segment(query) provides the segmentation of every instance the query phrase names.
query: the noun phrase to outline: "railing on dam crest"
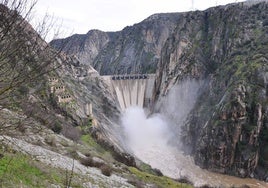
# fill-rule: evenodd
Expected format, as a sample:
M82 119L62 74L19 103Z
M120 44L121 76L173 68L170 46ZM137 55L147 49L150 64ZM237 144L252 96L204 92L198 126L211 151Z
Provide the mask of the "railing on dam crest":
M111 76L112 80L121 80L136 79L147 79L150 77L146 74L135 74L133 75L115 75Z

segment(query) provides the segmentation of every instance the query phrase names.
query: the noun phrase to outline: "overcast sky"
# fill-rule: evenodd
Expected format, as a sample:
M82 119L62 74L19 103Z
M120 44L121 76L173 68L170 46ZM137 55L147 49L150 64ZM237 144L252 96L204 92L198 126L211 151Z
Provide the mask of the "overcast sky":
M98 29L104 31L115 31L122 30L124 27L132 25L141 21L155 13L178 12L191 11L193 7L195 10L203 10L213 6L244 1L242 0L194 0L194 8L192 5L192 0L39 0L35 8L35 15L42 17L46 13L53 16L61 26L61 30L67 35L78 33L86 33L92 29Z

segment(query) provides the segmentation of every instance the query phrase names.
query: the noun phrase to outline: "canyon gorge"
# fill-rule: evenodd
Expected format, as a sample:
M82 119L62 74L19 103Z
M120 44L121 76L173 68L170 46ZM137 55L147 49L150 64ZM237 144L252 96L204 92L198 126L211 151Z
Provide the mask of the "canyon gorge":
M142 172L149 172L150 175L143 175L149 179L153 175L161 179L163 175L175 180L175 184L181 182L189 184L184 186L207 187L267 187L268 177L268 21L268 1L247 1L223 6L213 7L203 11L155 14L138 23L116 32L107 32L92 30L85 34L76 34L64 39L56 39L47 44L21 16L16 17L17 21L13 22L15 12L1 5L0 26L1 47L0 66L5 68L1 70L0 95L1 143L4 148L12 148L11 139L18 143L14 150L24 153L31 153L23 143L27 142L37 149L32 149L33 155L41 155L41 146L50 152L48 156L57 156L52 151L68 158L69 163L73 158L73 165L65 168L77 174L86 172L91 175L89 180L84 177L74 178L73 182L84 182L83 187L149 187L153 184L157 187L167 187L172 185L158 184L152 180L148 182L140 177ZM85 158L112 167L114 173L110 178L80 166L76 161L80 160L85 165ZM48 160L44 157L37 160L53 165L57 160ZM19 62L15 67L12 62ZM142 171L137 173L135 167Z

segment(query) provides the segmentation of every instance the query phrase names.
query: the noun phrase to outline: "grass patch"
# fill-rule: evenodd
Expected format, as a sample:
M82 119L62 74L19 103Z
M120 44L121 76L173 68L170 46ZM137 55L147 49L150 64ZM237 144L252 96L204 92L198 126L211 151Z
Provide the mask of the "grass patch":
M97 152L102 153L102 154L106 152L106 150L100 145L88 134L86 135L82 135L81 137L81 141L88 146L96 150Z
M38 168L30 158L22 154L5 154L5 156L4 157L0 159L0 187L20 187L24 186L29 187L47 187L48 185L55 184L61 184L61 179L60 174L53 171L51 171L47 172Z
M191 188L194 186L187 184L178 182L171 179L167 177L163 176L157 176L140 171L136 168L132 167L128 167L129 171L136 176L139 180L140 181L150 184L154 184L158 186L158 187L165 188L167 187L172 188Z
M154 169L149 165L145 163L142 163L142 164L138 166L138 170L139 169L143 172L144 172L154 175L159 176L163 176L162 172L160 170L156 169Z
M85 154L95 156L100 158L106 161L111 163L114 162L114 159L112 155L109 151L105 149L93 139L91 135L87 134L86 135L82 135L81 138L80 138L84 145L88 147L90 149L84 152Z
M92 147L96 147L98 145L95 141L91 136L87 134L88 135L82 135L81 137L81 141L88 145L88 146Z

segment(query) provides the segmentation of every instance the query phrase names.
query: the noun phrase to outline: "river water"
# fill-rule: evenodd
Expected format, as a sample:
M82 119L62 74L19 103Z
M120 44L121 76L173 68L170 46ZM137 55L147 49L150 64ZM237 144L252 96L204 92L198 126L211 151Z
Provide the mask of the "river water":
M238 187L243 185L247 185L253 188L268 188L268 183L263 182L255 179L244 179L226 175L210 172L195 165L193 159L189 156L185 155L175 147L169 145L168 142L171 134L166 123L158 114L150 118L147 118L142 108L133 107L135 108L129 108L122 117L122 121L127 139L126 142L129 148L135 156L144 162L150 164L154 168L160 169L162 173L167 176L176 179L186 177L196 186L209 185L215 187Z

